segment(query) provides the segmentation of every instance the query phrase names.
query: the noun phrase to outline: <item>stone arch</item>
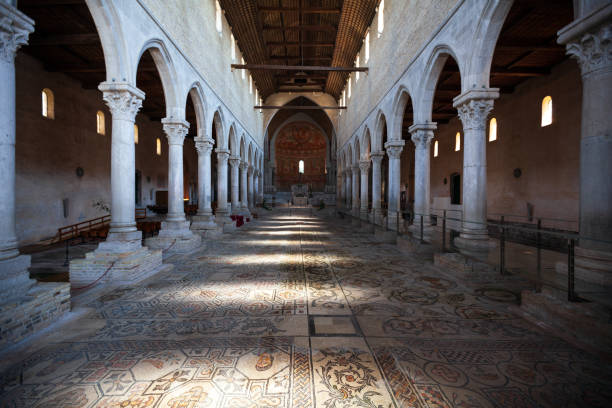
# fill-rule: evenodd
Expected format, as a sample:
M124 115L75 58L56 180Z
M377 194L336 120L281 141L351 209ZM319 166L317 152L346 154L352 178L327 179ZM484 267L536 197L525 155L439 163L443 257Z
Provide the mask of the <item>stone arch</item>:
M188 97L192 97L192 102L195 109L196 118L197 126L197 136L206 136L206 107L203 89L200 83L197 81L192 84L188 93Z
M420 101L419 106L413 107L414 115L414 123L424 123L431 122L434 96L439 78L448 58L451 57L455 60L459 68L459 72L461 79L461 88L465 90L464 78L464 69L460 60L455 52L447 45L438 45L432 52L427 64L424 77L421 82L422 86L421 92L419 92L420 98L417 99Z
M239 143L237 136L237 134L235 122L234 122L230 125L229 129L228 134L229 149L232 156L238 156L240 152L240 148Z
M223 113L222 108L218 107L213 114L212 121L210 125L212 130L213 125L215 128L216 139L217 148L222 149L226 149L228 144L226 138L225 139Z
M389 127L387 123L387 119L386 116L382 110L379 110L376 120L375 125L375 129L372 146L372 151L381 151L384 149L383 142L384 144L383 137L383 131L386 127L388 132ZM401 121L400 124L401 127Z
M241 136L240 140L239 149L239 155L242 161L245 161L246 159L246 144L244 132Z
M361 145L358 137L355 137L355 139L353 149L353 163L356 165L360 164L359 163L361 151L360 147Z
M317 106L321 106L319 102L315 101L312 97L307 94L296 94L295 96L281 103L283 106L292 104L291 103L295 100L299 98L304 98L313 103L312 104ZM277 109L273 114L269 115L264 124L265 133L267 133L268 128L274 117L278 111ZM325 114L335 130L335 123L333 118L329 114L327 110L322 110Z
M146 51L150 52L162 82L163 89L166 108L166 117L172 117L176 119L183 120L185 116L185 109L178 108L183 105L183 102L179 101L178 96L176 80L177 76L174 64L166 47L163 41L159 39L151 39L142 46L135 63L135 69L133 75L133 83L136 84L136 77L138 69L138 65L142 56Z
M402 138L401 132L405 109L408 103L411 103L413 112L415 108L413 101L412 94L408 88L404 86L401 86L397 93L393 104L394 108L391 126L393 130L390 135L390 124L387 120L385 123L378 122L377 131L377 138L380 134L380 139L382 144L382 136L383 124L386 123L387 127L387 140L398 140ZM396 130L399 129L399 132Z
M364 160L369 160L371 151L372 143L371 133L369 128L366 126L364 129L361 140L360 145L361 147L360 158Z
M248 147L248 154L246 158L247 159L247 163L251 166L254 166L253 147L253 145L250 141Z

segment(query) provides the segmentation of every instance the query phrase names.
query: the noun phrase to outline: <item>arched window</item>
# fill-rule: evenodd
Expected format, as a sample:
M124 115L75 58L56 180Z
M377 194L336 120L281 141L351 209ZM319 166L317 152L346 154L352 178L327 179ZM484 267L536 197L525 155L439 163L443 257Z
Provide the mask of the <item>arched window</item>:
M135 123L134 125L134 140L135 144L138 144L139 140L139 134L138 127Z
M156 154L159 156L161 156L161 142L160 138L157 138L156 141Z
M496 141L497 139L497 123L496 118L492 118L490 121L489 132L489 142Z
M380 37L384 30L384 0L381 0L378 9L378 36Z
M231 57L232 61L234 61L236 57L236 43L233 35L232 33L230 38L231 42Z
M360 65L360 56L358 55L356 59L355 65L358 69ZM359 79L360 75L359 71L356 71L356 83Z
M242 70L241 71L241 76L244 81L245 78L246 72L245 74L246 69L245 71L244 69ZM241 57L241 64L244 65L245 63L245 61L243 57Z
M298 164L299 164L298 169L298 170L300 174L304 174L304 161L302 160L300 160Z
M218 0L216 1L215 2L216 10L215 15L215 19L216 29L217 31L221 36L222 32L222 12L221 7Z
M103 112L102 111L98 111L96 115L96 127L97 133L101 135L105 135L105 117Z
M455 151L460 151L461 147L461 136L460 132L458 132L456 133L455 142Z
M53 93L50 89L44 88L41 93L42 101L42 116L50 119L54 119L54 97Z
M552 124L553 118L553 104L551 96L546 96L542 101L541 128Z
M368 29L365 39L365 63L368 63L370 56L370 32Z
M253 92L253 86L252 77L253 76L249 75L249 94L252 94Z
M352 92L351 91L351 81L352 83L351 77L349 77L348 84L348 97L350 100Z
M438 157L438 141L435 141L434 144L434 157Z
M342 95L342 106L346 106L346 90L343 90Z

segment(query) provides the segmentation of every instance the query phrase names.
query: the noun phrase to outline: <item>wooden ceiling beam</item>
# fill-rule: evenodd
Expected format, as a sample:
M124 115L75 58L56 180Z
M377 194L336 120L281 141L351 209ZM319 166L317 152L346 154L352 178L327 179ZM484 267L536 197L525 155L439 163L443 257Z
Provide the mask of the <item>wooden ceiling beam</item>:
M318 56L308 57L292 56L286 55L284 56L270 56L269 59L272 60L292 60L294 59L308 61L331 61L333 57L327 56Z
M308 7L304 8L290 7L259 7L258 10L260 13L267 12L301 12L305 14L340 14L341 10L337 8Z
M262 27L263 31L302 31L323 32L331 32L335 33L337 30L337 28L331 25L300 25L302 26L286 27Z
M277 41L275 42L267 42L266 45L269 46L274 46L293 47L297 47L301 46L306 48L323 47L334 47L336 43L330 42L310 42L301 44L298 42L289 42Z
M96 45L101 43L97 33L89 33L87 34L77 34L55 35L50 36L36 35L30 40L28 45L33 47L48 46L73 45Z
M282 65L247 64L231 64L231 69L244 69L252 71L259 70L286 71L314 71L337 72L368 72L368 67L337 67L315 66L304 66Z
M290 110L322 110L327 109L340 110L344 110L347 108L344 106L314 106L310 105L306 106L286 105L281 106L269 105L256 105L253 109L267 109Z

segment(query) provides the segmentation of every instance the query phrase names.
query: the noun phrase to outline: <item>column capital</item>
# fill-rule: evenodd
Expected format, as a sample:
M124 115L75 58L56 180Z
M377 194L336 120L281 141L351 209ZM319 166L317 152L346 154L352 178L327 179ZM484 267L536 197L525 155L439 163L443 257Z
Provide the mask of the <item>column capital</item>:
M145 93L139 89L127 83L103 82L99 84L98 88L103 94L103 99L109 108L114 119L124 120L134 122L136 115L140 109L145 96Z
M206 155L210 155L212 151L214 143L214 139L207 138L199 136L198 136L194 138L195 145L199 156Z
M416 124L412 125L409 129L411 135L411 139L415 145L417 149L423 149L427 148L430 144L434 136L434 132L437 128L437 123L426 123L424 124Z
M254 174L254 167L250 165L246 164L248 165L247 170L247 174L250 176Z
M361 171L363 174L367 173L370 167L370 161L368 160L361 160L359 163L359 167Z
M163 129L166 134L168 141L169 145L178 145L182 146L184 142L184 139L188 132L189 126L188 121L171 118L163 118L161 121L163 125Z
M355 164L351 166L351 168L353 175L358 175L360 171L360 168L358 164Z
M472 89L465 92L454 98L453 105L458 111L459 116L463 124L464 130L473 129L482 130L486 130L486 119L493 108L494 100L499 98L499 88L485 88L483 89Z
M223 162L227 164L228 159L230 154L229 150L225 149L218 148L214 151L217 153L217 157L218 161Z
M583 77L599 71L612 69L612 4L600 9L596 12L582 19L576 21L560 31L558 41L561 44L566 44L566 53L578 61L581 69L581 73Z
M233 169L234 167L238 168L241 162L241 160L239 156L229 156L229 163Z
M18 49L22 46L27 44L29 35L34 31L34 21L14 7L0 1L0 59L9 63L13 62Z
M239 165L239 168L242 170L247 170L248 168L248 163L243 161L241 161Z
M391 140L387 142L386 142L384 146L389 157L389 158L396 159L400 159L401 155L401 153L405 144L405 140Z

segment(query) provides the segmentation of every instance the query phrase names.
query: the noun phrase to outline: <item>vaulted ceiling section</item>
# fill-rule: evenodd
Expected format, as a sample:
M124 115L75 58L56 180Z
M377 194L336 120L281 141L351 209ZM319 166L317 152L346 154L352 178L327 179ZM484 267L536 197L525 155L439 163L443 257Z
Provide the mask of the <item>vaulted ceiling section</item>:
M362 46L366 32L374 17L379 0L220 0L220 4L230 25L246 63L261 65L286 65L340 67L353 67L356 56ZM255 70L250 73L263 98L277 92L326 92L338 99L344 88L349 72L262 70Z

